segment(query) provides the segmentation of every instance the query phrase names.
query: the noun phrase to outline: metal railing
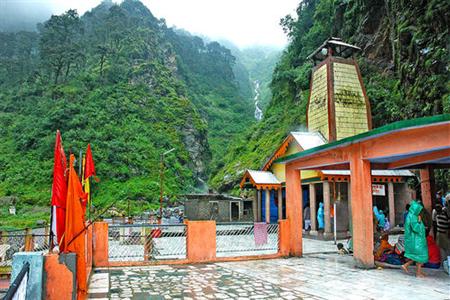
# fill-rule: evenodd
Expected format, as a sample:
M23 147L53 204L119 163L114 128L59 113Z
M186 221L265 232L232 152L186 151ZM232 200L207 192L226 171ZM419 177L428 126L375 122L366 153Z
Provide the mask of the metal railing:
M12 260L14 253L19 252L27 251L36 252L41 252L46 253L49 249L49 227L41 227L43 228L24 229L20 230L6 231L0 231L0 267L10 267L12 264Z
M217 257L224 257L247 256L267 254L276 254L279 248L278 244L279 237L278 230L279 232L278 224L248 223L218 223L216 226L216 252Z
M172 225L161 225L141 224L122 225L109 225L108 234L109 262L126 261L143 261L173 259L182 259L186 258L186 225L182 224Z
M25 300L26 298L26 290L28 281L28 277L30 266L28 262L25 262L21 270L13 282L10 286L3 300Z

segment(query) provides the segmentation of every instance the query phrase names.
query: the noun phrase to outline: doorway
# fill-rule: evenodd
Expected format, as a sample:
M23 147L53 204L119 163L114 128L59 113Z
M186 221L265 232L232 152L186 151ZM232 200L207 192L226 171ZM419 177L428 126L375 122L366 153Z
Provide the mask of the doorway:
M237 201L233 201L231 202L230 203L230 221L238 221L239 219L240 203Z

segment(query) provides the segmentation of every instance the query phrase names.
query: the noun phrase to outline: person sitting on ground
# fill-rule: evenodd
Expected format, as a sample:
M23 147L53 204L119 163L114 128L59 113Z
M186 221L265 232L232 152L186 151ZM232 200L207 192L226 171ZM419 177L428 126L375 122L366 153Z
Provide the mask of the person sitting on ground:
M428 231L427 238L427 242L429 258L427 263L424 264L424 267L427 268L439 269L441 263L440 250L438 246L435 242L432 236L431 236Z
M383 230L385 231L389 231L391 228L391 227L390 223L388 219L387 220L386 218L385 223Z
M339 243L337 244L338 254L342 255L349 254L348 250L345 249L342 243Z
M389 254L394 253L394 246L391 245L388 240L389 240L389 235L386 233L384 233L381 237L379 246L378 247L375 251L374 256L375 260L380 260L383 255L385 254Z
M395 253L402 257L404 256L405 243L404 240L404 235L400 235L402 236L399 236L396 244L394 249Z
M422 265L428 261L428 248L426 239L425 234L425 226L420 216L420 212L423 210L423 206L417 201L413 200L411 203L405 224L405 252L404 256L410 260L402 265L402 269L407 273L409 273L408 268L411 264L415 262L417 266L416 277L425 277L425 275L422 271Z

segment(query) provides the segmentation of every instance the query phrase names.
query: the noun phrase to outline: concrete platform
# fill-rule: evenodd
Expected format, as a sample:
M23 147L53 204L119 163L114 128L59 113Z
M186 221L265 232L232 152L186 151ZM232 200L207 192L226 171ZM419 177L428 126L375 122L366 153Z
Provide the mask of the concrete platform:
M450 277L441 270L426 269L427 278L417 278L413 275L406 274L399 270L385 269L364 270L355 268L352 257L335 254L308 254L301 258L295 258L207 264L97 269L91 281L89 299L246 299L397 299L450 299Z

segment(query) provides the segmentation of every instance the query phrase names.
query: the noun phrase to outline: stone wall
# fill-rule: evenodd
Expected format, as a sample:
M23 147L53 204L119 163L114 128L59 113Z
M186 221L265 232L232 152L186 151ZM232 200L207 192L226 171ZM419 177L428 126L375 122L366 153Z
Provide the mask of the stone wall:
M253 221L253 213L251 210L249 214L244 215L244 200L240 198L217 194L200 194L198 195L186 195L186 199L184 202L184 214L186 219L191 220L214 220L218 222L230 222L230 210L231 202L239 202L239 221Z

